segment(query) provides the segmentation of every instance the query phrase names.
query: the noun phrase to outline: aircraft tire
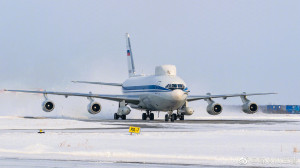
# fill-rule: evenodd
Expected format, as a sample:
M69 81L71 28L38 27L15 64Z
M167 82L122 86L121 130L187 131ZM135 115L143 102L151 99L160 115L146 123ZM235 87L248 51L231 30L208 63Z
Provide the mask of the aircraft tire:
M150 117L149 115L150 120L154 120L154 114L152 113L150 113Z
M146 113L143 113L142 116L142 120L146 120L147 118L147 117Z
M171 116L171 122L174 122L176 113L175 116L173 113Z
M123 115L121 116L122 120L126 120L126 115Z
M167 113L165 116L165 120L166 122L169 121L169 115Z
M184 115L181 115L180 118L180 120L184 120Z
M114 113L114 119L117 120L118 120L119 117L117 113Z

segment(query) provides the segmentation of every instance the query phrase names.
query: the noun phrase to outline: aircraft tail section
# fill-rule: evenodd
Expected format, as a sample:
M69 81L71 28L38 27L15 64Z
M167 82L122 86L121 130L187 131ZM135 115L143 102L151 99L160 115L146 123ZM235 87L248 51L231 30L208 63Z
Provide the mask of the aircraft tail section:
M128 33L126 33L126 37L127 49L127 53L128 69L129 77L135 76L135 69L133 57L132 52L130 41L130 38Z

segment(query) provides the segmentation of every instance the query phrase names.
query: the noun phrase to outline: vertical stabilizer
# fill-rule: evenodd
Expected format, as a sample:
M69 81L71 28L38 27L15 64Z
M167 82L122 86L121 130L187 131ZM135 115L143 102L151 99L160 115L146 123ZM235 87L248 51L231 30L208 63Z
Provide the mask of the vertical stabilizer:
M126 37L127 49L127 55L128 65L128 69L129 77L135 76L135 68L133 58L131 46L130 41L129 35L130 34L126 33Z

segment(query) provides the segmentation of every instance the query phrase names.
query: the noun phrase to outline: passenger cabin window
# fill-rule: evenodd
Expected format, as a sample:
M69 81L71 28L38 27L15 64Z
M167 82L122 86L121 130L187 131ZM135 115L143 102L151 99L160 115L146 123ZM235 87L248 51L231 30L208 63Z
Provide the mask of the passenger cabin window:
M168 89L173 90L177 89L184 90L185 88L186 87L182 84L169 84L165 87Z

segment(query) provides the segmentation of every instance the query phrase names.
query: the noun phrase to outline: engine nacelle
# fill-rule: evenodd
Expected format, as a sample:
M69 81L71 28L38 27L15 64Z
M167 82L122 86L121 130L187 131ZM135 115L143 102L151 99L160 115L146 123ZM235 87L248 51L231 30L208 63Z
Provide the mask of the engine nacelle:
M123 107L119 107L118 111L118 115L128 115L131 111L131 109L129 107L125 106Z
M54 111L53 110L55 107L55 105L52 101L46 100L42 103L42 107L43 111L48 112Z
M88 107L88 112L91 114L98 114L101 110L102 108L100 103L94 102L93 101L88 105L87 109Z
M181 109L180 110L179 112L184 115L191 115L195 112L194 111L191 107L185 107Z
M256 113L258 109L258 105L256 103L248 102L246 104L245 102L242 106L243 113L244 112L248 114L251 114Z
M222 108L223 109L221 105L217 103L210 103L207 107L207 112L211 115L218 115L222 112Z

